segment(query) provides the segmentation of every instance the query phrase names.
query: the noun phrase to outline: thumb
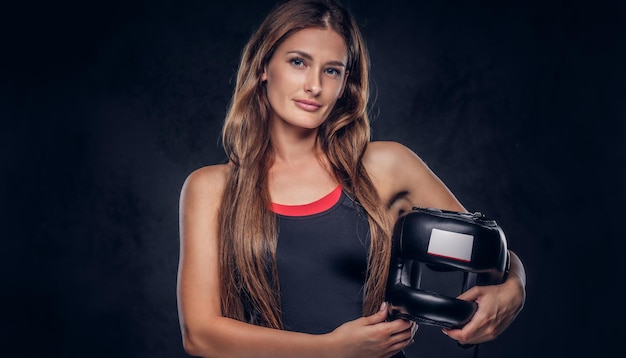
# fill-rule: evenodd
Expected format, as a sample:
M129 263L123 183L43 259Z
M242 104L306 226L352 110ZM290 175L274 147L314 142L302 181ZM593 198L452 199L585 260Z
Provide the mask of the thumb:
M388 309L388 305L386 302L382 302L381 306L379 311L369 316L363 317L364 320L367 325L371 325L383 322L387 319L388 314L387 307Z
M476 301L480 296L480 291L477 286L474 286L457 297L457 299L459 299L469 301Z

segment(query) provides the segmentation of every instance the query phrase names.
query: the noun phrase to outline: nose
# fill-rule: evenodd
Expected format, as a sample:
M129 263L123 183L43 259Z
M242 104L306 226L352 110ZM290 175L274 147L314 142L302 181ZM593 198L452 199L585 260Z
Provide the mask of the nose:
M322 87L321 83L320 76L317 71L311 69L307 74L304 87L305 91L313 96L317 96L321 93Z

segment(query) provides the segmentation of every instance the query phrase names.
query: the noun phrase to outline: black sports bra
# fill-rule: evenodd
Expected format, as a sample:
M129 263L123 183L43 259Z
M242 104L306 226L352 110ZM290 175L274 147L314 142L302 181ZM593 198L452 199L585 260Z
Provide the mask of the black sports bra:
M283 323L286 330L317 334L330 332L342 324L362 316L363 292L370 238L367 217L363 209L338 187L332 192L321 199L306 205L291 206L272 204L272 210L277 214L278 226L277 263Z

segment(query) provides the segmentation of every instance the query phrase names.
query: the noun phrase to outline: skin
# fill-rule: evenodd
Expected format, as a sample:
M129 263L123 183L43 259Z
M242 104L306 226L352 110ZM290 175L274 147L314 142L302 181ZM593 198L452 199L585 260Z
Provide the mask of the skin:
M328 334L314 335L263 328L222 317L220 310L218 259L217 214L226 179L227 164L204 167L192 172L183 185L180 201L180 229L181 245L178 284L179 315L185 350L193 356L212 357L390 357L411 344L416 326L403 320L386 322L387 312L384 302L379 313L347 322ZM273 202L290 205L309 203L332 191L338 184L329 169L326 161L316 142L317 128L325 120L336 101L342 94L348 74L345 70L347 51L343 39L332 30L304 29L293 34L279 46L261 76L273 109L270 126L276 158L269 172L269 190ZM449 210L464 211L462 205L416 154L400 144L392 142L373 142L369 146L362 160L381 198L389 204L390 214L397 216L415 206L436 207ZM478 301L479 308L473 319L463 329L445 331L450 337L462 343L478 343L493 339L511 323L523 306L525 281L523 266L513 253L511 273L505 283L495 286L473 287L459 298Z

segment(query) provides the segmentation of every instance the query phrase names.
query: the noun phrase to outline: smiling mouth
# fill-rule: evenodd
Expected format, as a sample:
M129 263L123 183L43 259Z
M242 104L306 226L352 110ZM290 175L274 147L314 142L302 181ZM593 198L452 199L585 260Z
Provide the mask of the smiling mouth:
M296 106L306 111L312 112L318 110L322 107L321 104L312 101L304 100L294 100Z

